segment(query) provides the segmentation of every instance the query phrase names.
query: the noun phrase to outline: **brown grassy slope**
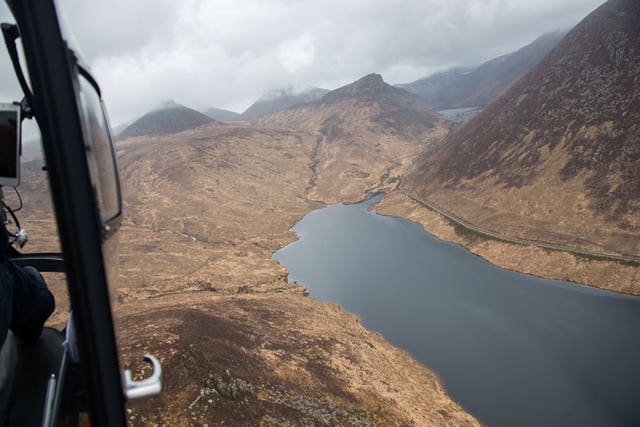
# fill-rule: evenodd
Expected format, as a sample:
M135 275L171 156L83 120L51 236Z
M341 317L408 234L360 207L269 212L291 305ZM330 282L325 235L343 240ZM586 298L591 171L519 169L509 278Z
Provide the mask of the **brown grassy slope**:
M145 283L139 291L149 295L165 293L165 289L182 290L187 282L199 287L205 281L218 289L230 284L269 287L273 283L280 283L286 275L270 257L272 252L295 237L288 229L296 220L315 206L304 199L303 192L310 177L309 156L313 140L291 132L262 131L227 125L215 125L163 138L144 138L125 141L118 146L124 190L126 217L122 232L122 263L126 283ZM123 291L121 299L136 298ZM138 292L135 286L125 286L133 292Z
M331 92L319 100L265 116L260 121L261 125L303 131L314 137L316 142L312 154L312 167L314 172L311 184L307 190L310 198L328 203L359 200L364 196L364 192L379 183L381 177L390 176L390 169L397 169L407 165L410 159L418 152L427 148L434 140L443 136L444 129L438 126L436 117L417 96L403 90L392 87L385 83L379 75L371 74L351 84Z
M354 425L473 425L477 422L447 397L436 378L407 355L361 327L354 317L333 305L305 297L302 288L286 282L286 270L270 258L273 251L296 238L288 228L318 204L308 200L317 137L311 133L240 125L213 125L167 137L131 139L118 144L127 216L122 231L121 285L118 294L119 334L125 366L139 367L138 358L147 351L160 357L165 369L165 394L158 400L131 406L130 416L135 424L157 423L174 425L199 424L273 425L277 424ZM370 177L339 196L313 189L323 201L348 195L362 197L365 186L379 182L384 166L370 168L365 154L345 159L351 163L360 161ZM382 158L392 159L400 141L388 144L381 138L379 147ZM348 188L351 178L338 173L336 188ZM317 169L316 178L328 182L324 168Z
M505 94L469 123L449 137L439 151L424 156L408 178L408 188L478 225L515 236L564 243L598 250L634 254L640 254L640 70L640 3L629 0L610 0L577 25L543 61Z
M125 351L125 363L133 367L132 354L149 351L159 355L165 374L165 392L161 399L131 406L130 417L135 417L136 424L189 425L354 425L478 425L475 421L447 397L435 377L403 352L391 346L381 337L362 328L355 318L334 305L318 302L298 294L267 294L218 297L213 293L187 294L176 300L165 296L145 303L145 309L123 318L121 342L132 350Z

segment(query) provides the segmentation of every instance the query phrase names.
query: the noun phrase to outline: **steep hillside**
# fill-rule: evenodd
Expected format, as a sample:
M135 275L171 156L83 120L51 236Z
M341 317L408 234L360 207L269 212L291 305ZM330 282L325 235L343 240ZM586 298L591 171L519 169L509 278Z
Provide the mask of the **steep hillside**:
M177 133L206 124L214 122L211 118L197 111L172 101L168 101L159 107L147 113L133 122L118 134L118 139L121 140L131 137L146 135L163 135Z
M250 106L246 111L242 113L242 117L246 119L254 119L273 112L286 109L302 103L313 101L321 97L329 91L325 89L313 87L310 87L301 91L297 91L292 88L280 89L273 90L265 94Z
M363 197L365 191L375 186L389 176L392 169L399 170L408 164L409 159L428 146L433 140L441 138L445 130L438 126L437 116L425 104L421 98L404 90L392 87L383 81L380 75L370 74L350 84L328 93L318 100L268 115L260 119L260 124L275 128L293 129L305 132L316 140L313 155L313 178L308 188L310 198L330 203L347 200L357 200Z
M485 106L505 92L510 86L524 75L541 60L545 57L564 35L563 31L543 35L528 45L514 52L490 60L475 68L456 68L435 74L408 84L396 85L423 97L431 107L437 110L453 108Z
M207 116L217 121L223 122L227 122L241 119L241 115L235 112L223 109L215 108L207 108L203 113Z
M486 227L518 236L566 243L594 249L634 254L640 253L640 46L640 3L630 0L609 0L575 27L544 60L506 93L468 124L450 136L436 152L428 153L417 163L407 182L408 188L467 219Z

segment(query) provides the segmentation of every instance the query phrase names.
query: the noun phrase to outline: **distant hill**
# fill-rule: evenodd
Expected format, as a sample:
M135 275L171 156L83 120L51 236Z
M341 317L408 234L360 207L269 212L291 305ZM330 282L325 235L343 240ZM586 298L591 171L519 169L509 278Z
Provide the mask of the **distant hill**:
M391 86L384 81L380 75L372 73L359 79L352 83L329 92L317 100L264 116L260 121L286 127L294 127L309 128L304 123L315 123L322 120L322 132L327 135L333 132L350 132L349 125L357 118L378 128L381 133L413 134L416 128L424 129L434 127L437 120L437 114L430 109L424 99L405 90Z
M252 119L277 111L286 109L299 104L312 101L320 98L329 91L325 89L314 87L310 87L298 92L294 88L279 89L273 90L265 94L248 108L242 115L243 118Z
M441 129L437 128L438 116L428 108L423 99L407 91L388 85L379 74L370 74L352 83L325 94L322 98L263 116L258 120L259 124L279 129L285 129L310 135L316 140L312 166L316 173L308 191L312 198L329 202L362 197L365 190L377 184L381 177L388 175L390 165L399 166L431 143L433 136Z
M427 77L415 81L411 83L403 84L396 84L395 87L401 88L427 99L434 108L441 109L445 109L450 107L452 102L447 99L447 92L454 88L456 83L460 81L463 75L471 73L476 68L470 67L457 67L434 73Z
M525 74L549 53L565 34L564 32L556 32L543 35L530 44L514 52L490 60L475 68L456 68L434 74L426 78L420 79L412 83L396 85L420 96L426 99L429 105L436 110L465 107L485 106L502 94L515 82Z
M203 113L207 116L217 121L224 122L228 122L241 119L241 115L235 112L223 109L215 108L207 108Z
M213 119L197 111L172 101L168 101L157 108L147 113L133 122L118 134L118 139L121 140L131 137L146 135L163 135L177 133L188 129L195 128L214 121Z
M379 74L370 74L350 84L332 91L313 103L318 106L328 106L346 101L354 101L361 105L371 104L379 107L380 111L371 116L372 121L401 133L407 127L411 127L418 124L433 128L437 118L424 99L400 88L396 88L386 83Z
M486 227L524 236L628 253L640 253L640 40L640 2L629 0L609 0L587 17L569 33L545 59L507 92L466 125L446 139L440 149L424 155L407 180L407 187L438 204Z

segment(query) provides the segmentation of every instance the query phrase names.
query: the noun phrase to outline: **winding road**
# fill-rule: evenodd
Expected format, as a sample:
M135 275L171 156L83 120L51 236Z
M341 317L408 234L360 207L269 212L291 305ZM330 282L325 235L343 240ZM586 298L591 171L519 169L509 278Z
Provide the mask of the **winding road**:
M404 188L404 176L400 176L400 182L398 189L404 194L413 200L439 213L455 223L481 235L511 243L526 245L530 245L553 250L563 251L579 255L602 258L608 260L630 262L640 264L640 257L638 256L615 254L584 249L565 245L514 237L479 227L463 219L412 193Z

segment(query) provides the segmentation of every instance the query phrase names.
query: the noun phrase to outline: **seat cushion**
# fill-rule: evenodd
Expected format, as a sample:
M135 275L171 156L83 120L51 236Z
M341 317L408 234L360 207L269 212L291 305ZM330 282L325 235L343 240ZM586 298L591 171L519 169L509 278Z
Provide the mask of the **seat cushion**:
M64 334L54 328L44 328L41 337L34 342L23 344L18 344L18 358L15 379L15 401L11 413L11 425L28 427L33 426L40 426L45 399L48 381L52 374L58 376L63 354L63 349Z

